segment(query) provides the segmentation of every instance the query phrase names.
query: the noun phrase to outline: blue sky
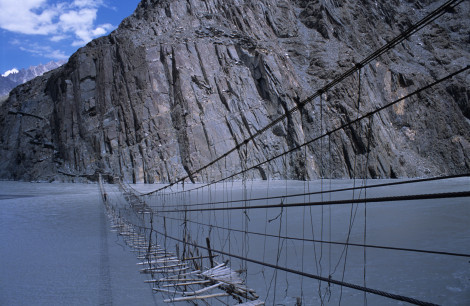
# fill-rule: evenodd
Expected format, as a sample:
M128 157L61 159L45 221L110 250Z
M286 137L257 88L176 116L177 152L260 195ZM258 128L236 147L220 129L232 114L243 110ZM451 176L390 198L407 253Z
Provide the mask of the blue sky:
M132 14L140 0L19 0L0 0L0 75L13 68L19 69L46 63L52 60L56 61L66 59L78 49L93 39L108 34L116 28L124 18Z

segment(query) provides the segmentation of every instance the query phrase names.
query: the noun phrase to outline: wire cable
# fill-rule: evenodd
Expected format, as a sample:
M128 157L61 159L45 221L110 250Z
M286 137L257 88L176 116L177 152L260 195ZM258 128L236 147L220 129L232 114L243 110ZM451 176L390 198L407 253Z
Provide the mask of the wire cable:
M364 203L364 198L360 199L349 199L325 201L311 202L304 203L300 202L296 203L284 204L282 200L281 203L277 204L252 205L246 206L215 207L191 209L186 210L190 212L217 211L234 210L263 209L272 208L287 208L309 206L341 205L346 204L353 204ZM366 204L374 203L393 202L417 200L447 199L452 198L470 197L470 191L462 191L460 192L432 193L428 194L418 194L399 196L391 196L368 198ZM179 213L185 211L180 209L159 210L159 213Z
M249 202L278 199L285 199L289 198L307 196L316 195L320 195L326 193L330 195L333 193L356 190L359 189L370 189L384 187L388 187L402 185L437 181L458 178L466 177L470 177L470 173L466 173L462 174L450 175L436 177L398 181L376 184L368 185L366 186L362 185L358 187L353 187L334 189L326 190L322 191L306 192L287 195L275 196L270 196L254 198L247 199L248 203ZM185 207L193 207L213 205L221 204L223 205L233 203L239 203L243 201L240 199L233 200L234 199L230 200L213 202L197 203L193 204L185 205ZM154 205L152 209L161 209L168 208L164 205L160 206ZM196 190L194 189L185 192L190 192Z
M285 236L280 236L281 239L297 241L328 244L331 245L347 245L357 247L399 251L428 254L449 256L462 257L470 258L470 254L453 252L437 251L420 249L406 248L377 245L364 244L345 242L331 241L331 240L328 241L313 239ZM188 221L186 222L199 225L227 231L230 233L233 232L244 233L245 231L233 228L222 227L195 221ZM246 233L259 236L279 239L278 235L263 233L258 232L246 231ZM176 221L183 221L182 219L170 217L167 216L166 218ZM155 217L163 218L163 216L158 215Z

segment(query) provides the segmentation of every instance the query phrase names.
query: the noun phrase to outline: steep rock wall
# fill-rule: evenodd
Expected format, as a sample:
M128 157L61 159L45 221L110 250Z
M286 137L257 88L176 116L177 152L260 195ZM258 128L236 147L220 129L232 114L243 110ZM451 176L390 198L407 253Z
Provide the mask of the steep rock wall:
M108 36L93 41L76 52L63 67L14 90L0 109L0 174L1 178L31 180L78 180L94 179L97 173L123 177L126 181L141 182L170 181L194 171L235 146L342 73L438 5L431 1L357 1L217 0L143 0L132 16L124 20L118 29ZM258 168L254 176L258 178L313 178L321 176L340 177L389 177L422 176L468 172L470 165L470 139L468 78L464 75L423 93L354 126ZM356 74L261 135L252 143L201 173L194 180L214 179L266 160L353 119L359 115L405 95L468 64L469 3L463 2L457 10L447 13L429 26Z

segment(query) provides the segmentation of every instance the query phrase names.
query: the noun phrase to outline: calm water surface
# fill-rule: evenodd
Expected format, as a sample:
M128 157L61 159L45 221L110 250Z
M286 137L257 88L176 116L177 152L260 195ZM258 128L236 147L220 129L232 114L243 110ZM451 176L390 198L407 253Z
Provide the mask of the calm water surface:
M138 272L135 255L129 251L110 229L105 216L97 184L46 184L11 182L0 182L0 306L13 305L155 305L154 298L148 285L143 282L145 277Z

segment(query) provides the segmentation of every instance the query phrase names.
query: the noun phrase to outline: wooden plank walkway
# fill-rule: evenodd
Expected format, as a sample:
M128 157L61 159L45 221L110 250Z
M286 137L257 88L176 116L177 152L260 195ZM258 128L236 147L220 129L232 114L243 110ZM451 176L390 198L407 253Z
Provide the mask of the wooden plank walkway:
M112 230L117 232L141 261L136 264L142 267L139 272L152 275L146 282L154 285L153 290L170 296L163 301L167 303L188 302L199 300L203 301L226 297L232 297L236 305L255 306L264 304L253 289L247 288L239 274L231 269L227 263L218 263L213 261L214 255L210 259L217 265L212 268L202 271L191 266L194 259L210 258L207 256L202 256L180 259L175 254L148 240L146 235L141 232L137 226L132 224L117 214L111 203L100 180L100 189ZM147 213L150 208L129 192L125 192L124 196L134 210L140 213Z

